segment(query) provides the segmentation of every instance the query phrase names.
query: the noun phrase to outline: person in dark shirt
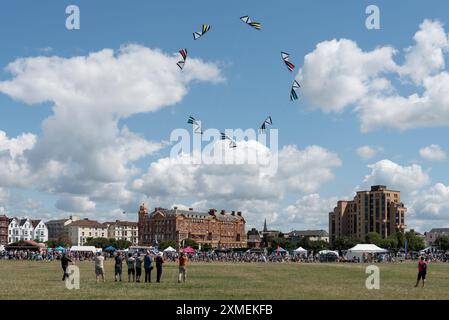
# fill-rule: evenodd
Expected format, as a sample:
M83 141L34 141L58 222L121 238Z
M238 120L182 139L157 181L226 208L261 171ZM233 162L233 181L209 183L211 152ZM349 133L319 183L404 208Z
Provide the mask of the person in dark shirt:
M119 281L122 281L122 265L123 259L120 252L119 252L115 258L115 280L117 283L117 276L119 277Z
M69 274L67 272L67 268L70 262L71 264L72 262L73 261L69 258L68 258L66 254L64 253L61 259L61 264L63 271L63 276L62 281L66 281L64 280L69 277Z
M145 279L145 282L150 282L151 284L151 272L153 268L152 264L153 260L151 256L149 251L148 250L144 258Z
M160 251L156 258L156 262L157 276L157 281L159 284L162 274L162 264L164 263L163 258L163 253L161 252Z

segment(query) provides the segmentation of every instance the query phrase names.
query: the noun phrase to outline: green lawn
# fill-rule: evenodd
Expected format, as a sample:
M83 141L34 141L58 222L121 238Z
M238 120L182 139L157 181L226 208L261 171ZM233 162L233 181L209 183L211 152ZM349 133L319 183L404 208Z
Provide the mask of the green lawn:
M0 299L153 299L270 299L434 299L449 299L449 264L433 264L429 266L427 288L414 288L416 269L416 263L390 264L379 264L381 275L380 290L366 290L365 285L365 265L347 264L336 264L246 263L239 264L223 263L198 263L188 265L188 284L177 284L177 266L173 263L165 265L161 283L114 283L113 278L113 267L111 259L106 262L106 283L95 284L93 261L76 263L80 267L81 281L79 290L68 290L61 280L62 274L59 262L9 261L0 260ZM153 270L153 281L155 277L155 270Z

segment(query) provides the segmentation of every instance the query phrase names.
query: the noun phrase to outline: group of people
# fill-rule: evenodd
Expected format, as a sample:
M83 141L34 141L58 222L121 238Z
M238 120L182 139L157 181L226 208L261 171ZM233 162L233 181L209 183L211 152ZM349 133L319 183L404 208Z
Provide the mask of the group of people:
M135 254L130 253L124 254L117 252L114 257L114 281L122 282L123 264L125 264L128 276L128 282L141 282L142 274L144 270L144 283L151 283L151 275L153 268L154 270L153 263L156 267L156 281L157 283L161 282L162 273L164 261L163 253L153 254L148 250L145 255L139 253ZM100 252L96 254L94 259L96 282L105 282L105 268L104 266L105 256ZM188 258L183 252L178 256L179 270L178 283L186 282L187 274L187 266ZM75 263L68 254L63 254L61 258L61 264L63 271L63 276L62 280L65 281L69 276L67 269L70 263Z

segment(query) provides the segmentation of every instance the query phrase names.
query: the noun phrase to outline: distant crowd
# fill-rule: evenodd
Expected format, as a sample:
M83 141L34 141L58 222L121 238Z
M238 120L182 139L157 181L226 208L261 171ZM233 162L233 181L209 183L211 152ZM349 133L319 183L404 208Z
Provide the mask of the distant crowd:
M269 254L265 252L253 252L249 251L235 252L225 252L211 251L209 252L198 252L185 255L192 262L201 262L212 263L216 262L249 263L298 262L306 263L325 262L370 263L391 262L389 263L400 262L407 260L418 260L421 255L418 253L409 252L407 256L403 253L364 254L361 256L348 260L343 253L333 258L330 256L324 257L318 253L312 251L307 254L297 254L279 253L275 251ZM16 260L52 261L61 259L63 252L57 251L45 251L41 252L26 250L12 250L0 252L0 259ZM92 261L96 259L96 254L91 252L67 252L73 262L82 261ZM424 255L429 262L449 262L449 253L441 251L439 252L430 252ZM179 253L175 252L166 253L160 252L164 260L168 262L175 262L179 260ZM118 251L114 253L103 253L102 256L106 259L115 259L118 253L127 260L128 254L126 251ZM136 259L139 254L136 253L131 256ZM153 252L151 256L155 256L155 252ZM142 253L142 257L146 254Z

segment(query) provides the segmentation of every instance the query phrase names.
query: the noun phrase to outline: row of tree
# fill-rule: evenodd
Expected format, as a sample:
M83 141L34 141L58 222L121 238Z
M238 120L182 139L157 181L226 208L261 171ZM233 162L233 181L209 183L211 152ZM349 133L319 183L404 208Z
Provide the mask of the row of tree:
M407 251L417 251L421 250L425 248L425 244L424 239L418 236L414 230L406 232L398 232L394 235L384 238L379 234L375 232L368 233L365 239L365 243L374 244L382 248L387 249L393 251L397 251L405 248L405 244L407 243ZM342 237L337 239L333 245L333 249L338 250L346 250L361 242L359 240L346 237Z

